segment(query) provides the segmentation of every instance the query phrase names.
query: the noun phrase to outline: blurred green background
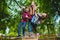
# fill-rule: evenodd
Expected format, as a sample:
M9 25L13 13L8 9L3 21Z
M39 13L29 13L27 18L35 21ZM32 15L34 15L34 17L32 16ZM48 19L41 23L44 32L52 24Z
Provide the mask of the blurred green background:
M17 30L18 24L21 18L21 15L19 14L20 10L20 5L27 6L29 6L32 0L0 0L0 34L6 34L8 36L17 36ZM60 11L60 0L34 0L34 1L37 7L39 4L39 8L38 8L40 13L44 13L43 12L47 13L48 16L47 17L44 22L45 23L41 23L37 28L38 32L41 34L58 34L60 31L60 12L57 11ZM26 31L28 31L27 28L26 26Z

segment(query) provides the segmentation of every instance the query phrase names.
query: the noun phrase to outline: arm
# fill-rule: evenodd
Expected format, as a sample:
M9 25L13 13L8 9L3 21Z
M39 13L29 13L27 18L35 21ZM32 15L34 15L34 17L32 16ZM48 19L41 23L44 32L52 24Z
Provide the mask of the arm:
M20 6L20 12L18 13L22 14L23 12L25 7L24 6Z
M27 19L29 19L29 16L23 13L22 18Z
M32 8L30 6L30 15L32 15Z
M26 8L24 6L20 6L20 11L21 11Z
M30 15L26 15L25 18L30 19L31 19L31 16Z
M29 16L28 19L31 19L33 17Z
M26 15L22 15L22 18L25 19L26 19Z

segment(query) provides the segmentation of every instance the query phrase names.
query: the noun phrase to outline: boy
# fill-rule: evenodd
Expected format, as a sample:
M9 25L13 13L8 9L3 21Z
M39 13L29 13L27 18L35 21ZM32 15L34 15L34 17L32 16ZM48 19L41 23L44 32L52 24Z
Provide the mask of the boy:
M30 13L29 12L29 8L27 7L26 6L25 11L21 12L22 16L22 18L18 25L18 37L21 36L21 34L20 29L22 25L22 33L23 37L25 32L26 22L29 20L27 19L31 19Z

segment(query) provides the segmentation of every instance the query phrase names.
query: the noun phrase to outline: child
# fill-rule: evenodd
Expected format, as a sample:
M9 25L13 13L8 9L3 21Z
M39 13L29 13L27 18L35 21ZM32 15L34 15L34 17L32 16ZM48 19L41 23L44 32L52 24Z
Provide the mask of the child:
M22 25L22 29L23 37L25 32L26 22L29 20L27 19L31 19L30 13L29 12L29 8L27 7L26 6L25 11L21 12L22 16L22 18L18 25L18 37L21 36L21 32L20 31Z
M39 24L40 24L40 20L44 19L46 17L46 13L44 13L40 14L35 12L35 16L34 14L35 18L34 22L32 22L33 31L37 34L38 34L38 33L37 29L36 29ZM33 19L33 18L32 17L32 19Z
M28 30L31 34L32 30L32 23L30 22L34 22L35 17L34 14L35 16L35 11L37 7L34 2L35 1L32 1L30 7L29 7L31 18L32 16L32 21L30 18L30 21L28 23Z
M34 1L32 1L30 7L29 5L29 10L31 17L33 17L35 8L35 4ZM32 32L32 30L31 19L30 19L28 23L28 31L31 32Z

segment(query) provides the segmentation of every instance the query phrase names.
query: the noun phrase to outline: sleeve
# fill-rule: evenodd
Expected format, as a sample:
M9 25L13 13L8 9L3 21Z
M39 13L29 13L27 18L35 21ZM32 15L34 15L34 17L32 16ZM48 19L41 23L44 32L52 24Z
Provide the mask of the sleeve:
M32 18L29 14L29 19L31 19Z
M40 20L42 19L42 15L39 13L37 14L39 18L37 19Z
M23 14L22 17L22 18L27 19L29 19L29 16L27 14Z
M25 19L26 19L26 15L24 14L22 14L22 18Z
M36 15L41 16L41 14L39 13Z
M28 17L28 19L31 19L32 18L29 12Z

